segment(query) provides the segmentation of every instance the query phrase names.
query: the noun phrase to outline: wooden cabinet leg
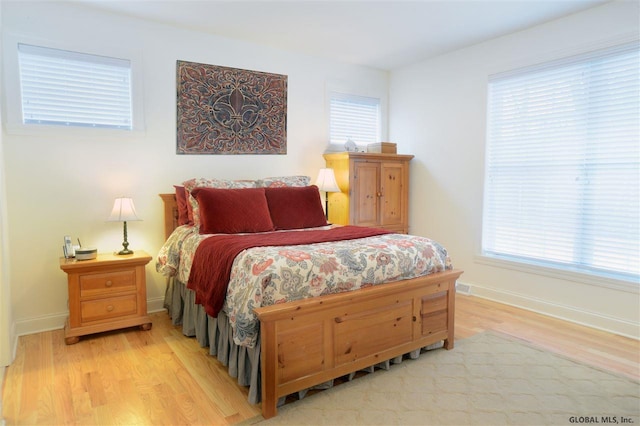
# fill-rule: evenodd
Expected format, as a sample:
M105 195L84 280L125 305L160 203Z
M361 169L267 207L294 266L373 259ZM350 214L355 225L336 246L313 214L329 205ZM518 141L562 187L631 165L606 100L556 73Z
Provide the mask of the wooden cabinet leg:
M72 345L78 343L80 339L79 336L73 336L71 337L66 337L65 339L65 343L68 345Z

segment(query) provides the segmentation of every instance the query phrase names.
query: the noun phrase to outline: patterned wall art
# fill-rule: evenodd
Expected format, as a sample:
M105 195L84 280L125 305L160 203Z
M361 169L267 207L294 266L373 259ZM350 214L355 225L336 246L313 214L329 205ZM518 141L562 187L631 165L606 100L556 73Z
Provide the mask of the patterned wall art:
M181 61L177 61L177 154L286 154L287 82L287 76L275 74Z

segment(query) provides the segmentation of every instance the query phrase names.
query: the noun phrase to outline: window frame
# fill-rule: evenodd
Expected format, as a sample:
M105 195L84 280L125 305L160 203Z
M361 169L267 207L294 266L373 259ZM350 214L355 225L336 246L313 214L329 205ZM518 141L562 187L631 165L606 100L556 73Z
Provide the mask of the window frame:
M382 123L381 104L380 99L377 97L364 96L347 93L333 91L330 92L329 107L329 141L334 144L345 143L349 140L351 140L359 145L380 142L381 138L381 121ZM347 140L338 142L333 140L333 132L334 126L332 120L334 115L332 106L333 106L334 101L341 101L345 103L356 104L360 106L368 105L375 106L377 114L376 120L377 122L377 127L375 130L376 137L371 141L364 141L359 138L355 138L347 137ZM358 117L363 117L363 114L359 114ZM351 126L349 130L353 130Z
M333 81L327 83L325 93L325 108L326 120L327 142L333 151L345 151L344 144L331 143L331 106L332 94L335 93L348 96L372 98L379 99L379 127L379 135L381 140L376 142L384 141L388 139L388 96L387 91L363 85L359 86L347 85L343 83ZM358 149L366 151L366 145L360 144L355 141L357 145Z
M40 136L45 135L52 136L106 138L116 136L125 138L138 136L145 131L143 100L144 93L142 81L143 79L142 56L140 52L130 47L97 46L76 40L63 43L52 40L44 40L12 33L4 33L3 42L5 89L3 116L3 122L7 133L11 134ZM24 123L22 115L22 103L18 48L19 44L30 45L40 47L129 60L131 68L131 97L132 129L124 129L82 126L69 126L53 124Z
M629 280L619 276L610 276L606 274L591 273L576 269L553 266L553 262L546 263L505 255L483 252L484 214L484 207L479 229L476 240L476 254L474 258L475 263L512 270L590 285L622 291L636 295L640 294L639 282L633 278ZM520 68L529 68L533 70L538 66L547 63L569 59L573 56L588 55L598 50L614 48L621 45L633 43L638 44L640 40L637 35L627 34L627 35L604 40L598 43L593 43L559 51L549 52L534 58L529 58L511 66L499 65L500 69L496 69L488 73L486 88L486 100L485 105L486 111L487 137L489 131L489 78L494 75L503 74L508 74ZM487 164L482 178L486 181ZM489 142L487 138L485 150L486 156ZM483 191L487 190L484 182ZM486 208L486 198L483 202ZM489 160L487 156L485 162Z

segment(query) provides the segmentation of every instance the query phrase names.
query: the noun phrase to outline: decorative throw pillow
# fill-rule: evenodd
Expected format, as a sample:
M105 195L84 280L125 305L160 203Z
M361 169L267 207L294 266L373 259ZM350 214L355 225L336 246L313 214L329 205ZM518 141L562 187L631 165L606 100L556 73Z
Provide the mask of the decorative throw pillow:
M174 185L177 205L178 211L178 225L193 225L193 221L189 219L188 204L187 195L184 187L179 185Z
M320 194L316 185L302 187L269 187L265 188L265 192L269 210L273 224L277 230L308 228L328 225L323 210Z
M200 227L199 232L203 234L224 233L229 234L273 231L274 227L270 216L264 188L227 189L209 188L196 188L191 191L191 195L196 198L200 211Z
M297 187L308 186L310 183L310 177L306 176L282 176L280 177L271 177L260 179L256 181L256 187Z
M190 222L196 226L200 226L199 209L198 204L194 197L192 196L191 191L196 188L235 188L256 188L256 181L250 180L233 180L219 179L199 178L195 178L182 182L186 192L187 205Z

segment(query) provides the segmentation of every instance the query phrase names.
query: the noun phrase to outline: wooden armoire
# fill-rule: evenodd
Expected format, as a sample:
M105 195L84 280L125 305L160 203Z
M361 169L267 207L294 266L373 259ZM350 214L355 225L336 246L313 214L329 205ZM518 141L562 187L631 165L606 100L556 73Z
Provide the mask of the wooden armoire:
M353 225L379 227L402 233L408 233L409 162L415 156L383 153L340 152L324 154L327 168L333 168L341 193L328 193L328 219L330 223L346 225Z

